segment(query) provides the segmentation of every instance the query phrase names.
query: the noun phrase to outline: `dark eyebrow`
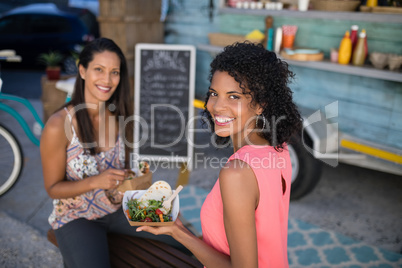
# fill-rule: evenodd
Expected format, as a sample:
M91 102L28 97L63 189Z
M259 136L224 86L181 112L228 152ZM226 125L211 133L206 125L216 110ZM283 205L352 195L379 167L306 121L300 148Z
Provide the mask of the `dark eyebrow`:
M242 95L243 93L242 92L234 91L230 91L225 94L238 94ZM210 91L215 91L216 93L216 90L210 87L209 88Z
M95 63L94 65L95 67L99 67L106 68L105 66L99 63ZM111 70L119 70L120 72L120 67L116 67Z
M235 91L231 91L226 93L227 94L238 94L242 95L244 93L236 91Z

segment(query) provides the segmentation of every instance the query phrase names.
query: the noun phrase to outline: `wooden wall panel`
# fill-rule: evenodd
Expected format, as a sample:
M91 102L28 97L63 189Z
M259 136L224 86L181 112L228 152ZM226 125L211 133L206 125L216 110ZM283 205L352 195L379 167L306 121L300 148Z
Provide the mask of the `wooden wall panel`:
M402 148L402 83L320 70L291 66L296 74L296 80L291 86L294 91L294 98L297 104L313 109L323 109L327 105L335 101L339 102L339 115L337 119L340 130L362 139L387 145ZM402 54L402 28L400 24L393 23L361 22L345 20L335 20L281 17L274 17L274 27L279 27L285 24L294 24L300 26L295 41L297 46L314 47L322 50L328 59L330 48L337 48L346 30L350 30L351 25L358 24L361 29L365 28L368 34L368 43L369 51L376 51L388 53ZM208 32L218 32L244 35L255 29L264 30L264 16L229 14L217 14L217 10L214 11L214 19L211 23L208 17L207 1L189 0L181 2L181 7L176 7L171 4L169 14L165 23L165 42L180 44L208 44ZM209 67L212 57L208 52L197 50L196 85L196 96L203 100L209 85L208 77ZM215 0L215 7L219 6L217 0Z
M313 109L322 109L327 105L335 101L339 103L338 109L339 115L337 119L340 130L349 134L374 142L378 142L378 139L384 140L388 146L402 147L402 143L397 142L401 140L402 122L402 83L336 73L306 68L296 67L292 67L296 74L296 79L291 87L294 91L294 98L297 104L306 107Z
M218 23L217 12L215 9L213 19L211 22L209 18L208 2L206 1L188 0L186 1L180 1L180 7L174 6L170 1L169 11L165 25L165 43L172 44L188 44L196 46L199 44L208 44L208 32L218 32ZM208 79L209 65L212 59L209 53L197 50L196 61L196 97L203 100L208 89L209 83ZM215 7L218 5L218 1L216 0Z
M355 24L359 25L359 29L365 29L367 33L367 38L369 51L375 51L389 53L402 54L402 28L400 24L394 23L360 22L344 20L315 19L282 17L276 16L274 19L274 28L284 25L298 25L298 32L295 41L295 46L306 47L313 47L321 49L324 53L326 57L329 57L329 50L334 47L337 48L346 30L350 30L351 25ZM264 31L264 16L241 15L231 14L222 14L220 17L220 31L225 33L240 34L246 34L255 29L259 29L260 31Z

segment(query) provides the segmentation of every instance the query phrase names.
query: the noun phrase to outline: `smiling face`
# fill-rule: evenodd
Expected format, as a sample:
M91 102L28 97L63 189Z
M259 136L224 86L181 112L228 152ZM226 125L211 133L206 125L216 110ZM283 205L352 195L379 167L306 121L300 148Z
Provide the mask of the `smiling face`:
M256 116L262 113L262 108L258 105L251 105L252 97L248 94L244 94L238 83L235 79L226 72L216 71L213 75L209 92L209 98L207 104L207 108L213 119L215 128L215 132L218 136L225 137L231 137L234 147L240 147L252 140L260 140L256 132L251 132L254 130L256 121Z
M94 54L93 59L88 65L88 68L85 69L81 64L79 68L80 75L85 82L85 98L86 102L93 103L105 102L112 96L120 82L120 59L116 53L108 51L103 52Z

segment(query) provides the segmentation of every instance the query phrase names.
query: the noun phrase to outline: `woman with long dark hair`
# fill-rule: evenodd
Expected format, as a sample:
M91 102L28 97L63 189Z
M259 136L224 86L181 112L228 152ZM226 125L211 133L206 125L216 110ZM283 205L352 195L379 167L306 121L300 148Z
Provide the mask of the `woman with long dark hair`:
M110 267L107 237L107 232L112 232L158 239L179 247L178 243L169 237L160 239L150 234L138 234L128 223L121 208L121 201L123 194L116 189L124 179L125 169L129 168L129 153L132 149L133 129L131 117L133 100L130 96L128 72L126 60L120 48L111 39L101 38L88 43L80 54L78 65L79 70L72 99L50 117L43 131L40 145L45 189L53 201L53 210L49 218L49 222L54 231L66 267Z

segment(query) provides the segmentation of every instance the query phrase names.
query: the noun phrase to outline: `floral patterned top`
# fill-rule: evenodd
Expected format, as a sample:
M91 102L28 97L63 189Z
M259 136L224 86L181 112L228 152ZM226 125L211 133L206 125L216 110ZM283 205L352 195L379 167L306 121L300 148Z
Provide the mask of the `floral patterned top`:
M53 210L48 220L53 229L57 229L69 222L78 218L85 218L90 220L100 218L117 210L120 206L123 194L115 190L95 189L76 197L63 199L53 199ZM96 175L109 168L115 168L119 169L124 168L124 142L119 134L115 147L107 151L94 155L90 155L86 153L77 136L74 127L72 126L73 136L67 150L67 156L66 179L72 181L82 180L90 176ZM65 107L68 116L71 122L73 120Z

